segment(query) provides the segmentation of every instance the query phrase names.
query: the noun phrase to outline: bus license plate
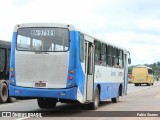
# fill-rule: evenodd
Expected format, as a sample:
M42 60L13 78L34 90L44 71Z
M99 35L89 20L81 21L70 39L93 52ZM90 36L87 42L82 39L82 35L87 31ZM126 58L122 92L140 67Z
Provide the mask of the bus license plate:
M46 87L46 83L45 83L39 82L41 83L35 83L35 87Z

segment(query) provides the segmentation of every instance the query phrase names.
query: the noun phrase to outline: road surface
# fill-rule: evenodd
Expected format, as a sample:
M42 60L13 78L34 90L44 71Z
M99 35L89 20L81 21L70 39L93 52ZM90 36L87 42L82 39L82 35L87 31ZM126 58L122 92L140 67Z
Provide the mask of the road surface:
M123 97L120 97L120 102L116 103L112 103L109 99L107 102L101 102L100 105L99 109L97 110L98 112L90 111L83 111L86 106L85 105L73 104L72 105L60 104L54 109L50 110L43 110L38 107L36 100L28 100L18 101L14 103L6 104L0 104L0 109L4 111L21 111L36 112L43 111L42 114L43 117L41 118L35 118L38 119L43 120L50 119L54 119L56 115L58 118L58 120L63 119L70 119L69 115L70 116L74 117L73 120L76 117L80 116L84 116L83 117L88 115L88 117L96 115L96 114L100 111L104 114L104 118L106 118L106 116L102 111L105 111L106 115L109 111L143 111L141 112L148 111L155 111L154 115L155 113L156 115L156 111L160 111L160 82L155 82L154 86L145 86L147 85L139 86L134 86L133 84L129 84L128 87L128 95ZM98 120L103 120L103 116L102 118L97 117L99 118L92 118ZM64 110L67 111L72 110L74 111L66 112L65 114ZM151 118L154 120L158 119L157 117ZM36 119L34 118L22 118L25 119ZM59 110L62 111L57 113L54 111L59 111ZM124 114L128 114L127 112L121 113ZM66 116L68 117L62 117L62 118L59 116ZM46 116L51 116L46 118L45 119ZM126 116L124 120L127 119ZM140 118L138 117L136 120L137 120ZM19 120L21 119L17 118L15 118ZM160 117L160 114L157 115ZM118 118L114 118L115 120ZM112 113L115 114L115 112ZM9 119L8 117L7 120Z

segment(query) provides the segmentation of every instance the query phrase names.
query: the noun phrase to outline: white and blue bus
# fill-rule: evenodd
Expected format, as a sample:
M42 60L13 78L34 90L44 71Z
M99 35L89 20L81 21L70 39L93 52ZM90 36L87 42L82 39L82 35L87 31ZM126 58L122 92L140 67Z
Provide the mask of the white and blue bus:
M40 108L51 108L55 107L57 102L68 103L77 102L85 104L87 103L90 109L97 109L100 101L105 101L109 99L113 102L117 102L119 100L119 96L124 96L127 92L127 86L128 60L130 63L130 58L129 53L127 50L111 44L100 40L85 33L75 28L74 26L66 24L36 23L31 23L29 24L22 24L16 25L14 29L11 50L10 77L10 96L17 98L26 99L37 99L37 102Z

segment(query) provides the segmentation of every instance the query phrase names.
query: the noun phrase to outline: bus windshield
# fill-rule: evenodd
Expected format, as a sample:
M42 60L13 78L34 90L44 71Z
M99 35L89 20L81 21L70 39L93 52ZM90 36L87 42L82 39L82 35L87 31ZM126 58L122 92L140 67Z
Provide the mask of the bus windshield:
M69 33L68 29L64 28L50 28L52 27L46 28L35 28L31 27L33 28L20 28L18 29L17 42L17 50L22 51L45 51L43 52L52 51L50 52L59 51L68 51L69 49Z

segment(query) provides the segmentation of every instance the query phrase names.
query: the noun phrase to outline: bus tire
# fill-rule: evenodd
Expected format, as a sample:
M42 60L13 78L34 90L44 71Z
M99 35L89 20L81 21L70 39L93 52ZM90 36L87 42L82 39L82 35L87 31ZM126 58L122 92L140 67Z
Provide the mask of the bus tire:
M41 108L54 108L56 106L57 100L56 99L46 98L40 98L38 99L37 100L38 106Z
M148 83L147 86L151 86L151 83Z
M3 82L3 83L0 84L0 103L4 103L7 102L8 96L8 89L7 84Z
M91 110L95 110L98 109L99 105L100 97L99 88L97 87L94 94L93 102L91 103L90 104L90 108Z
M118 92L118 96L114 98L111 98L112 103L115 103L119 102L120 90Z
M45 99L41 98L39 99L37 99L38 106L41 108L46 108L45 101Z

